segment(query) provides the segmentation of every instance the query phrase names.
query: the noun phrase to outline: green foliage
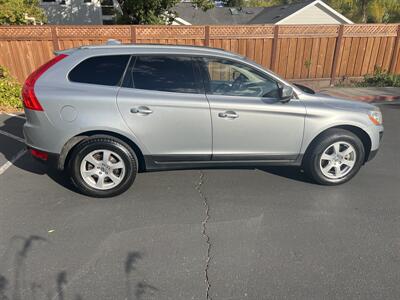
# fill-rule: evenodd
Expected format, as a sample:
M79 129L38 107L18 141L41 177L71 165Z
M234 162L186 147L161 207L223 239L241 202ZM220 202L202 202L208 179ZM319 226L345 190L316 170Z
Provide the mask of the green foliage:
M357 84L357 86L364 87L400 87L400 75L393 74L389 74L387 71L383 70L380 68L376 68L374 74L364 76L364 80L361 82Z
M37 23L45 22L46 18L43 10L39 6L39 0L0 0L0 25L18 25L31 24L32 21L27 20L25 16L30 18L34 17Z
M175 15L174 6L180 2L180 0L118 0L122 11L122 14L117 17L117 23L124 24L168 24L172 23ZM193 3L204 10L214 7L213 0L194 0Z
M22 102L20 98L21 90L21 85L13 78L9 75L8 71L4 67L0 66L0 107L5 108L22 109Z
M363 23L367 22L372 23L377 23L400 22L400 0L327 0L327 4L328 4L354 22L359 23L359 22Z

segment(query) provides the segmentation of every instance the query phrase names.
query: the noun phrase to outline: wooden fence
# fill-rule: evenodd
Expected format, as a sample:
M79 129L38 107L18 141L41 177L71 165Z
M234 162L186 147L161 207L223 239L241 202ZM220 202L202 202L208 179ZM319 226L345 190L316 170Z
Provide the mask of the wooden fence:
M124 43L151 43L207 46L225 49L245 56L291 80L330 80L332 84L338 79L344 77L353 78L373 73L375 66L400 75L400 24L357 24L353 25L257 25L235 26L222 25L216 26L0 26L0 65L6 66L21 83L31 71L54 56L52 51L92 44L104 44L109 38L117 39Z

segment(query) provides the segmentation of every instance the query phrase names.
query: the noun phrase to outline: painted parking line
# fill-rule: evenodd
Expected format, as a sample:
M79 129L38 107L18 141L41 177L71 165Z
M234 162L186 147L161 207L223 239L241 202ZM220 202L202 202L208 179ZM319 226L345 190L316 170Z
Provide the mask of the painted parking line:
M11 113L5 113L6 115L18 118L23 119L25 120L26 118L24 116Z
M11 160L6 162L5 164L0 167L0 175L1 175L10 167L19 159L28 151L24 148L25 149L20 150Z
M25 140L22 138L17 136L5 131L1 130L0 129L0 134L4 135L20 142L25 144Z

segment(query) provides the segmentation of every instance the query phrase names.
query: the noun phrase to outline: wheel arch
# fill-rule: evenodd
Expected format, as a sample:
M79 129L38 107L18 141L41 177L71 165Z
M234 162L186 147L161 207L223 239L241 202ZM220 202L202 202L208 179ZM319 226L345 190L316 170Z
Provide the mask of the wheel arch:
M78 144L87 139L96 136L109 136L117 138L124 142L129 146L130 146L135 153L138 159L138 171L143 172L146 168L144 157L143 153L136 143L129 138L121 134L115 132L104 130L95 130L83 132L73 137L66 142L63 147L58 160L58 169L64 170L69 161L72 151Z
M369 156L371 150L372 142L370 137L366 131L359 127L352 125L338 125L336 126L330 127L324 130L314 137L307 147L302 159L302 163L303 163L305 158L308 156L309 152L313 147L318 140L323 134L329 130L334 129L343 129L351 132L356 135L360 139L363 144L365 152L364 164L366 162Z

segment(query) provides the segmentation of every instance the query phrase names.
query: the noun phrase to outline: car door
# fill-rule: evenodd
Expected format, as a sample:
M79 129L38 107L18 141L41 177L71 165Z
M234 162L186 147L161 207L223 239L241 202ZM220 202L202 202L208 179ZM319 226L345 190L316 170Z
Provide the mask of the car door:
M205 78L206 94L210 104L213 133L213 160L293 160L298 156L301 146L304 127L305 107L301 101L294 99L285 103L279 101L279 94L280 84L275 79L249 65L237 61L217 58L205 58L200 60L202 72Z
M195 66L192 57L172 55L139 55L133 57L127 70L120 90L117 97L118 106L125 121L134 134L146 148L150 154L157 161L206 160L210 160L212 151L211 120L209 107L199 75L195 70Z

